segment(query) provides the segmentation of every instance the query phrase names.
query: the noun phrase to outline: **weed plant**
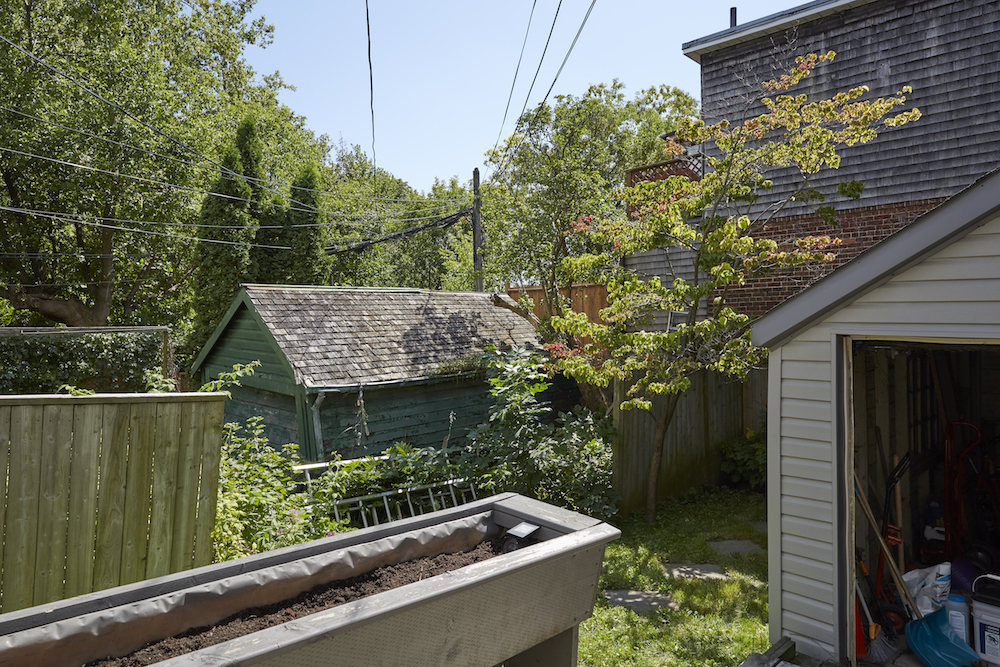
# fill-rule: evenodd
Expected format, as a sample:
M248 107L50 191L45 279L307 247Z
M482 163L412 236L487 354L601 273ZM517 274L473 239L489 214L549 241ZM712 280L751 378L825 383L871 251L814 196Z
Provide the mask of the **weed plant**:
M593 617L581 624L579 662L582 667L736 666L752 653L766 651L768 644L767 556L763 554L718 554L707 543L717 540L730 539L752 540L766 551L766 536L751 524L766 519L766 497L758 492L722 488L705 490L659 503L656 524L650 527L639 516L621 522L622 538L608 545L600 583L600 590L633 590L668 594L679 608L664 607L640 614L625 607L613 606L599 594ZM726 579L670 578L665 571L666 565L715 563L725 569Z

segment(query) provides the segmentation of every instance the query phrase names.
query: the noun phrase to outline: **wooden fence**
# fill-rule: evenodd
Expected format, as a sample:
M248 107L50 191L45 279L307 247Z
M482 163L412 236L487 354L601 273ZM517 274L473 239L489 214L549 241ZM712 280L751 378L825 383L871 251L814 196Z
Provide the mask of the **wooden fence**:
M591 322L601 322L599 314L600 310L607 307L608 303L607 289L606 285L583 283L573 285L568 292L565 288L560 290L562 295L571 299L573 311L585 313ZM515 301L525 294L532 298L535 304L533 311L536 317L542 318L552 315L547 306L542 286L512 287L508 286L507 293Z
M0 611L6 612L187 569L211 562L211 533L215 518L224 399L224 393L191 393L187 394L109 394L78 397L45 395L0 397L0 526L3 532L0 544Z
M744 421L744 384L717 373L702 372L692 377L691 386L681 397L663 443L663 459L658 488L659 497L678 495L702 485L719 483L721 472L721 443L742 435L747 427L758 428ZM624 411L615 408L614 420L618 435L614 451L613 486L621 498L619 507L623 514L645 507L648 467L654 443L655 424L651 415L641 409ZM621 403L624 387L620 385L615 388L616 404ZM653 403L653 411L663 411L663 397Z

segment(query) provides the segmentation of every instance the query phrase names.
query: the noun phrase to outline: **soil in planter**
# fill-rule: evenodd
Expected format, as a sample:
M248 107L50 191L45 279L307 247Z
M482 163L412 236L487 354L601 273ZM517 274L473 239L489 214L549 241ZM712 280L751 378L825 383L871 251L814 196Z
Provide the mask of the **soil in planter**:
M217 644L329 608L382 592L487 559L500 553L501 541L485 541L469 551L423 558L381 568L364 575L319 586L283 603L246 610L213 626L195 628L180 635L153 643L127 656L100 660L88 663L86 667L142 667Z

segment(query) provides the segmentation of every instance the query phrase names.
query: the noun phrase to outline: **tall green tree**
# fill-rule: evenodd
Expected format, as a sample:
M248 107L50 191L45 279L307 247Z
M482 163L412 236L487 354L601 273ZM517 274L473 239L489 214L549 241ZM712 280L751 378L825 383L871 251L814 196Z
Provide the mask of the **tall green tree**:
M263 19L251 20L252 0L138 0L124 3L28 2L0 0L8 42L0 41L0 76L6 85L0 124L0 293L14 308L69 325L175 323L190 318L195 230L204 196L219 168L210 157L249 112L256 116L264 149L262 175L268 182L289 183L303 154L317 162L326 155L325 137L315 138L300 119L276 101L281 77L269 76L258 82L242 57L245 46L268 44L272 32Z
M624 217L624 205L615 191L624 185L625 173L630 168L663 160L660 136L697 112L697 104L689 95L675 88L662 86L640 91L633 100L626 99L623 84L616 80L610 85L593 85L583 96L557 96L554 105L543 104L520 117L516 132L497 149L486 154L494 173L485 187L484 215L490 246L487 256L493 283L542 284L551 313L563 312L557 289L568 284L571 278L562 267L565 259L594 249L589 238L576 233L576 225L582 220L615 220Z
M596 276L609 286L609 306L601 312L603 323L591 323L575 312L553 320L557 329L593 340L559 361L564 371L585 382L605 386L617 379L625 382L629 390L620 408L651 410L654 397L665 397L664 410L652 412L656 425L648 471L646 520L655 520L657 486L662 460L662 444L681 394L689 387L692 375L707 369L742 378L767 352L752 345L748 317L727 303L727 289L778 267L831 260L837 241L828 236L806 237L782 246L757 234L791 200L810 195L810 177L822 169L836 169L840 164L839 148L873 140L880 128L897 126L920 118L919 110L897 111L906 102L907 87L893 97L865 100L866 87L855 88L824 100L810 101L807 95L789 93L815 66L833 58L833 54L801 56L787 75L762 85L761 113L712 125L693 119L682 120L676 137L693 144L713 145L718 152L707 158L706 173L699 181L681 176L639 184L623 193L635 217L600 220L589 234L608 251L574 258L570 272L583 276ZM692 253L696 270L692 279L675 278L670 285L622 270L619 260L630 253L655 249L666 245L683 247ZM798 185L768 199L767 207L754 204L771 189L770 175L779 171L800 175ZM683 312L680 322L668 330L648 329L655 312ZM675 154L684 150L675 142L668 147Z
M319 173L314 164L303 168L291 187L290 194L291 203L287 215L286 232L283 239L292 247L287 259L288 279L289 284L310 285L325 284L329 276L330 261L325 251L325 218L319 209L320 199L318 195Z
M238 176L242 170L238 149L231 147L225 151L219 177L212 190L215 195L206 198L201 209L199 242L196 253L194 279L194 330L189 340L191 352L196 352L206 341L236 294L250 267L250 246L254 239L256 230L254 221L249 211L251 190L246 181Z

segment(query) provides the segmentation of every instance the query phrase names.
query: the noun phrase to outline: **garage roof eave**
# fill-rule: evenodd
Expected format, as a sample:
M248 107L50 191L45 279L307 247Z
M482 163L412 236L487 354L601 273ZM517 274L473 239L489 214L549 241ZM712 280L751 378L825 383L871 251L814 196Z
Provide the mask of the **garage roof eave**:
M702 55L754 39L760 36L784 31L791 27L811 20L838 13L852 7L872 2L875 0L815 0L815 1L739 25L689 42L682 45L682 52L696 62L701 62Z
M1000 170L995 170L897 232L864 251L854 259L772 309L752 325L753 344L772 349L780 346L805 329L972 231L1000 214Z

